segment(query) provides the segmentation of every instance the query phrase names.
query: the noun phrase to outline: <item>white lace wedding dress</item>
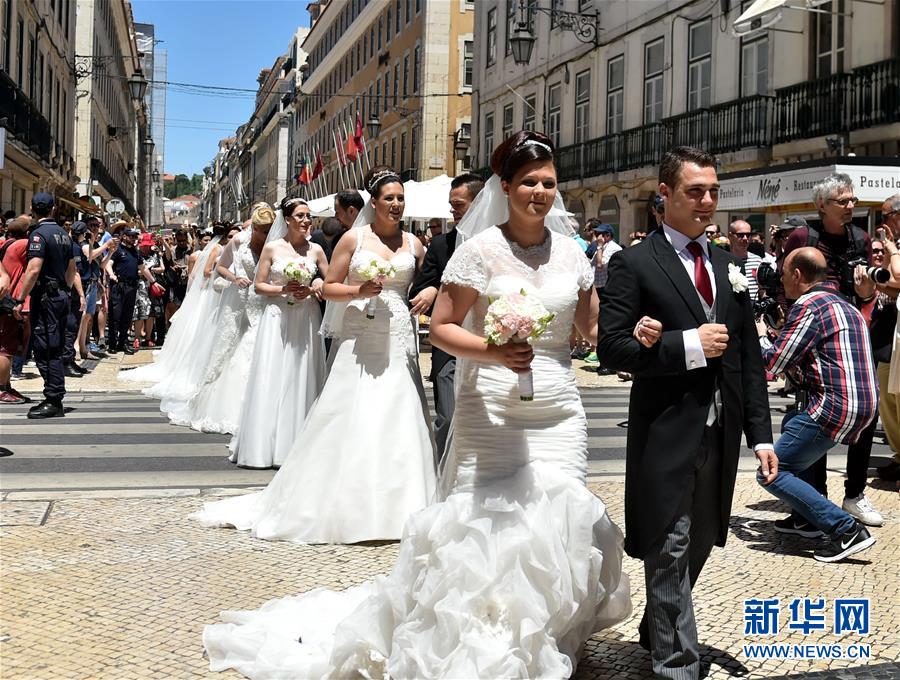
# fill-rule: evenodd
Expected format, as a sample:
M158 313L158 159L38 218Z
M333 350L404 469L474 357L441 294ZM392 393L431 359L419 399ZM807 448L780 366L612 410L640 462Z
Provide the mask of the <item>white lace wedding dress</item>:
M445 272L444 281L474 288L480 294L472 313L472 329L481 329L489 297L525 289L557 315L547 333L535 343L534 402L519 401L517 375L501 366L462 361L449 465L445 473L446 499L409 517L392 574L342 592L318 589L302 595L269 601L260 610L222 612L222 623L206 627L203 638L212 671L233 668L250 678L366 677L371 678L563 678L571 675L588 636L627 617L631 610L628 579L621 571L622 534L607 516L603 503L585 488L587 440L586 422L569 356L568 341L579 289L589 290L594 280L586 259L573 240L549 233L544 245L525 250L512 245L494 227L459 246Z
M254 468L268 468L282 465L292 445L296 442L308 412L321 391L325 380L325 353L323 340L317 332L322 318L318 302L313 295L303 300L279 296L266 298L259 322L236 432L229 445L232 461L242 466ZM274 286L287 283L284 270L289 263L305 259L308 266L315 270L316 260L308 254L303 257L275 257L271 266L269 280Z
M175 407L167 413L172 424L188 426L201 432L236 433L245 395L250 383L250 370L257 334L265 299L256 293L254 287L243 288L233 285L228 289L237 299L221 312L235 317L226 325L231 332L226 336L219 336L216 341L216 349L210 356L203 385L192 399ZM238 246L232 268L236 275L254 281L258 258L251 249L248 238Z
M366 319L366 300L347 308L326 384L280 470L265 491L208 504L196 517L208 525L226 525L252 530L255 537L306 543L350 543L381 539L399 539L407 516L434 501L436 482L434 447L418 365L415 334L406 299L416 266L411 234L406 249L392 256L397 275L387 280L377 300L374 319ZM355 271L379 256L361 248L362 238L358 232L358 245L349 265L349 283L363 283Z

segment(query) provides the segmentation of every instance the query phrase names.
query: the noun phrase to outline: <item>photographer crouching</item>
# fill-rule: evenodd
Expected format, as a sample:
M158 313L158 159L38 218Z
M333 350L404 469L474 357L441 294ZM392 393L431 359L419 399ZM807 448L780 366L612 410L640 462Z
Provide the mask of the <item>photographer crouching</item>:
M878 414L878 383L866 320L856 307L825 281L827 273L826 259L820 251L809 246L792 250L784 259L782 278L786 294L794 300L783 328L772 346L764 351L764 363L774 372L795 371L804 398L798 409L785 415L781 435L774 447L780 464L776 477L770 481L760 473L756 480L774 495L790 505L793 512L792 517L775 522L775 528L783 533L794 533L810 538L825 536L815 550L814 559L824 562L836 562L870 547L876 541L844 505L840 509L812 485L811 473L816 463L825 458L826 452L837 444L855 444Z
M813 187L812 197L822 222L822 231L806 226L797 226L785 241L783 250L785 262L790 253L800 248L813 247L823 254L826 265L824 285L829 285L859 311L871 305L877 297L876 283L886 283L890 278L890 273L882 268L872 268L872 244L867 232L852 224L853 209L858 202L850 177L842 173L836 173L825 178ZM884 518L865 496L869 463L877 419L873 418L856 440L847 447L845 494L842 509L864 524L872 526L881 526ZM824 455L812 465L810 482L818 492L827 497L827 461ZM808 523L800 515L792 514L790 518L778 522L775 529L787 534L809 535ZM792 303L788 294L787 303Z

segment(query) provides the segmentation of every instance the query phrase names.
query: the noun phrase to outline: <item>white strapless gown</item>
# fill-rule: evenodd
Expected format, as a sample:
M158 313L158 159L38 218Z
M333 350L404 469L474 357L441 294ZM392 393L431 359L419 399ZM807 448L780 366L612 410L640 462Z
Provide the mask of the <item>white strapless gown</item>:
M585 488L587 440L586 423L569 357L568 340L579 288L587 291L594 280L586 259L573 240L553 234L542 246L524 251L506 242L499 230L491 228L458 248L445 273L444 281L472 287L480 294L472 315L474 329L481 329L489 296L526 289L557 315L548 332L535 344L534 402L519 401L516 375L500 366L463 362L457 366L460 383L446 481L447 498L409 517L392 574L341 593L320 589L298 596L272 600L256 611L223 611L220 624L206 626L203 637L212 670L232 668L250 678L368 677L373 678L563 678L572 675L586 638L630 615L629 582L621 572L622 534L606 514L604 504Z
M153 362L127 371L121 371L116 375L119 380L127 382L140 382L159 383L170 373L185 354L191 352L191 344L196 336L197 329L210 323L207 300L214 293L201 273L213 248L211 243L198 257L193 270L195 274L190 281L182 304L173 316L162 347L153 352Z
M330 372L322 394L308 416L282 468L264 491L207 504L197 516L206 525L225 525L251 530L256 537L306 543L353 543L370 540L399 539L408 516L434 500L436 483L434 447L427 415L427 406L418 368L415 333L405 296L415 272L415 257L405 250L392 258L397 274L386 282L377 302L374 320L365 318L365 300L348 307L344 317L342 338L334 351ZM360 250L351 259L349 281L360 284L353 271L379 255Z
M314 296L289 303L285 296L266 297L258 327L236 432L229 445L232 461L242 466L254 468L268 468L282 465L291 447L296 442L308 412L321 391L325 380L325 353L323 340L317 332L322 318L318 302ZM270 282L279 286L287 282L283 269L289 262L304 259L298 256L291 258L274 257L270 272ZM307 255L307 264L315 270L315 260Z
M244 289L232 285L223 295L230 293L238 298L220 313L236 316L227 325L233 335L217 337L215 351L211 354L204 382L195 396L189 402L183 402L172 407L167 414L173 424L187 426L202 432L233 433L237 431L245 395L250 383L250 369L260 321L265 302L264 298L256 293L252 285ZM257 259L246 240L235 253L234 270L240 276L254 281Z

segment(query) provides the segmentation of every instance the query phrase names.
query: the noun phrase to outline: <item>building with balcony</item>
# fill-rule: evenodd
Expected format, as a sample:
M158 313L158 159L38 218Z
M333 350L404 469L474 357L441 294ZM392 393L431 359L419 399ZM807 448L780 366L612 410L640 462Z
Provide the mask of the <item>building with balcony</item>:
M135 39L135 29L130 2L126 0L77 0L76 52L75 61L77 77L76 138L76 160L79 193L93 197L94 202L104 204L111 198L121 198L129 215L135 215L146 202L147 155L144 145L150 136L150 121L144 101L145 91L133 91L132 81L146 78L141 68L141 58Z
M295 125L296 149L300 156L313 164L319 151L325 165L322 178L306 195L332 193L350 185L360 188L364 172L373 164L386 164L397 170L405 179L425 180L445 173L454 175L463 167L454 157L454 141L467 134L471 120L471 87L474 13L477 4L471 0L334 0L309 3L312 25L301 49L309 55L299 95L294 99L298 115ZM365 126L365 151L358 162L342 167L336 146L346 143L347 133L355 128L357 116Z
M657 189L657 166L664 151L681 143L701 147L719 156L722 186L717 221L723 227L737 216L748 220L757 231L790 213L817 217L808 196L812 182L837 168L851 173L858 185L876 184L858 209L860 222L872 221L883 199L900 189L900 60L900 16L896 2L874 3L857 0L832 0L803 8L775 7L783 13L741 36L734 34L733 23L753 2L559 0L531 3L547 10L523 10L517 0L482 0L476 4L476 109L473 119L473 164L487 167L492 149L513 131L525 128L544 130L557 144L557 170L567 206L582 220L595 216L616 226L622 235L654 224L648 210ZM595 42L580 43L553 9L597 16L600 30ZM529 64L516 65L509 38L522 21L535 39ZM793 166L804 170L796 186L786 174Z
M47 191L70 201L76 184L74 112L76 82L70 66L74 62L76 22L75 3L68 0L0 0L0 211L26 212L29 208L31 196L38 191Z

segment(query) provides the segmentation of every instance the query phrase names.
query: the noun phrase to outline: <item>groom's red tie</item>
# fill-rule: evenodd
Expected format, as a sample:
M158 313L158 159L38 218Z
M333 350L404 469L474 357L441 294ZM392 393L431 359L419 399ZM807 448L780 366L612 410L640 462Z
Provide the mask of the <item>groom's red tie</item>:
M712 306L714 299L710 277L703 259L703 249L701 245L695 241L691 241L686 247L694 259L694 278L695 286L697 290L709 306Z

